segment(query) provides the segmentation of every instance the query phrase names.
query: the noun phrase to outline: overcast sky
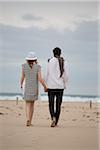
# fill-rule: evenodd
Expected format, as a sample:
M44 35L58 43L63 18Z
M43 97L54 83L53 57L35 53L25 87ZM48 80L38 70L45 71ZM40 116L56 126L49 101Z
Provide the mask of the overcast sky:
M98 6L97 2L37 2L0 2L0 57L0 71L1 69L0 78L0 86L1 84L0 91L3 92L20 92L20 87L19 85L21 68L21 64L25 62L24 59L29 51L35 51L36 53L43 71L43 78L45 75L45 70L48 58L52 57L52 49L57 46L62 49L62 54L68 64L69 79L69 83L68 88L66 91L67 94L74 94L97 95L97 83L98 85L97 77L98 71L97 67L98 61L97 62L98 49L97 45L98 41L98 19L99 19L97 10Z

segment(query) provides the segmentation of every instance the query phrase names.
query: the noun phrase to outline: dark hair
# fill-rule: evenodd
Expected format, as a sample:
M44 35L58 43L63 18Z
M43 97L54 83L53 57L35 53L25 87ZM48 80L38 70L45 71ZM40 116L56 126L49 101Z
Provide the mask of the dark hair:
M33 63L37 64L37 60L27 60L27 62L32 69L32 67Z
M58 47L57 47L53 49L53 53L55 57L58 56L62 55L61 54L61 49Z
M54 57L58 58L59 65L60 71L60 77L62 77L64 70L64 61L63 57L60 57L61 53L61 49L58 47L54 48L53 51Z

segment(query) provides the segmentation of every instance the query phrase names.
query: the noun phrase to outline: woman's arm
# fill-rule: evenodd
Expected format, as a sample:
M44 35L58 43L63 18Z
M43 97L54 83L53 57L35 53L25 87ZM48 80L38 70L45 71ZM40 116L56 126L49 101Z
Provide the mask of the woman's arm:
M41 70L39 68L38 75L38 79L39 81L42 85L44 87L44 91L47 92L47 87L43 79L42 80Z
M21 87L22 88L23 88L23 84L25 77L23 65L22 66L22 74L20 83Z

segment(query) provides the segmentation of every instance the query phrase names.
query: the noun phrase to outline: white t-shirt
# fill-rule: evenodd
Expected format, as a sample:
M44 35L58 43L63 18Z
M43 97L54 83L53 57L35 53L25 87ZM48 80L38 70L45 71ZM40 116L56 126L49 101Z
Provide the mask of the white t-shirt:
M67 67L65 61L64 62L64 72L61 78L60 75L60 69L58 59L55 57L54 57L50 59L47 66L46 81L47 85L49 89L65 89L67 85L68 78Z

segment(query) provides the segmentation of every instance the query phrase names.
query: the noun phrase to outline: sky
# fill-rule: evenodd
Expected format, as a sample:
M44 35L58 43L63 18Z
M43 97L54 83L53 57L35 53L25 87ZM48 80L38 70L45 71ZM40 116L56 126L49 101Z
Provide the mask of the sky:
M68 86L66 90L65 89L65 94L88 95L98 95L98 21L99 23L98 6L99 4L96 2L77 2L79 1L73 2L27 2L22 2L24 1L16 2L5 2L0 2L0 73L0 92L21 92L20 88L21 66L25 61L26 56L29 51L35 51L42 69L43 78L45 78L45 74L47 62L48 58L52 57L52 49L55 47L60 47L62 50L62 55L67 62L69 79Z

